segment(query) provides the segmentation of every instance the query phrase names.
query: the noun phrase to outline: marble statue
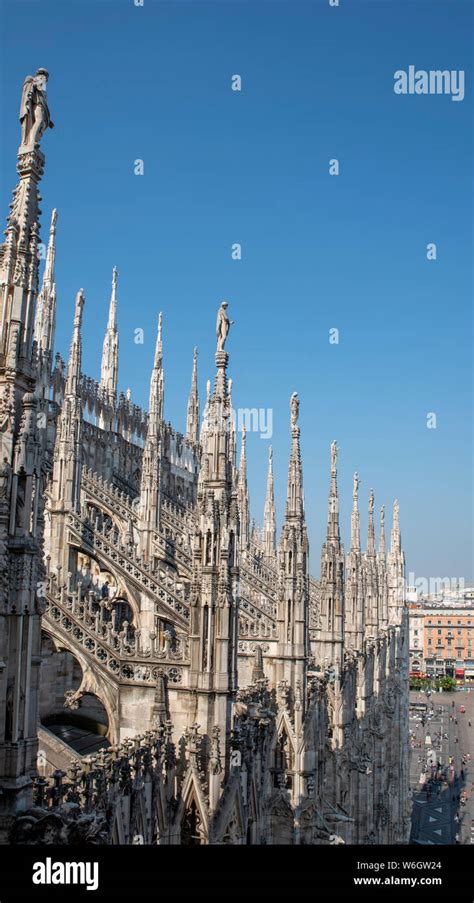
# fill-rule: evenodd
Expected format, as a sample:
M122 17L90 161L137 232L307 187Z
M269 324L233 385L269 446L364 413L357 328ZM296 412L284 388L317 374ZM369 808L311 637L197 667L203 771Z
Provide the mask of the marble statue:
M46 98L46 84L49 76L47 70L39 68L34 76L27 76L23 86L19 118L21 125L21 147L27 147L38 146L46 129L54 127L50 114Z
M354 472L353 483L353 498L357 497L359 488L360 480L358 472Z
M299 406L300 404L297 392L293 392L290 401L291 427L296 427L299 415Z
M217 347L217 352L224 351L225 344L230 330L230 326L235 323L229 319L227 312L228 302L222 302L218 312L216 325Z

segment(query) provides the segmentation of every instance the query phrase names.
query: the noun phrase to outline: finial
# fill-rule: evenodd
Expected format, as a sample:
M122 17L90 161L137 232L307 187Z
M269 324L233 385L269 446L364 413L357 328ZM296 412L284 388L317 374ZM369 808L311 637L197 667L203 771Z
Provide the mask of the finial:
M158 341L162 342L162 328L163 316L162 312L159 313L158 324Z
M300 404L297 392L293 392L290 399L290 411L291 427L293 428L297 427L297 425L299 414L299 406Z
M397 498L393 504L393 518L391 536L391 545L392 551L401 551L401 541L399 523L399 504Z
M223 301L220 306L217 316L216 328L217 346L217 352L223 352L227 338L229 333L230 327L234 322L229 319L227 312L228 302Z
M356 471L353 478L353 510L351 516L351 550L356 552L360 551L360 530L359 519L358 496L360 481L358 472Z
M80 320L82 309L84 302L84 292L83 288L80 288L76 295L75 304L75 325L77 325L77 321Z
M273 450L271 445L269 448L269 464L271 465L273 461Z
M369 497L368 510L368 528L367 551L367 555L373 555L375 552L375 538L373 517L374 507L374 494L373 489L370 489Z
M241 465L241 471L246 472L246 429L245 424L242 429L241 448L241 457L240 461Z
M331 470L334 474L335 470L336 472L338 451L336 439L331 444Z
M379 554L381 557L385 557L385 507L383 504L380 509L380 533L379 550Z
M116 266L114 266L113 269L112 284L114 288L116 287L117 283L118 271Z
M356 501L358 498L358 493L360 481L358 472L354 472L353 483L353 499Z

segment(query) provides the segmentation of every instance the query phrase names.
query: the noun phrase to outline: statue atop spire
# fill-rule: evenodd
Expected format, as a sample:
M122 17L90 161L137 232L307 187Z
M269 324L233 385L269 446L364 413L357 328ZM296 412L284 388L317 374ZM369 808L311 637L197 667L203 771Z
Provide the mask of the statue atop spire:
M360 482L360 480L358 472L354 472L353 483L353 490L354 510L357 506L356 503L358 499L358 493Z
M116 327L116 316L117 300L116 296L117 288L118 275L118 271L116 266L114 266L112 276L112 287L110 303L109 312L109 325Z
M223 352L226 341L230 330L230 326L235 323L229 319L227 312L228 302L222 302L217 315L216 329L217 343L217 352Z
M336 439L331 444L331 476L329 497L328 510L327 539L334 542L334 540L338 546L340 543L339 510L339 503L337 481L337 465L338 449Z
M47 71L39 69L34 76L29 76L24 83L20 109L21 139L17 155L18 181L13 191L4 242L0 247L0 406L2 425L1 437L0 516L0 629L2 652L2 679L0 683L0 710L2 714L0 753L0 821L4 830L3 816L14 816L32 805L31 780L36 771L39 675L37 665L41 660L41 615L44 610L39 591L44 574L44 527L45 485L50 474L51 458L48 447L48 421L51 375L49 349L52 344L51 331L54 327L55 291L53 281L55 213L53 214L43 287L45 291L38 329L42 340L41 349L34 339L39 277L40 209L39 183L44 171L45 157L38 146L45 129L52 126L45 94ZM68 466L65 453L60 462L65 471Z
M358 496L360 481L358 472L355 472L353 479L353 509L351 517L351 551L360 551L360 524L359 519Z
M300 404L297 392L293 392L290 399L290 419L292 438L292 444L289 465L287 491L286 517L291 519L296 518L302 523L304 522L304 511L301 454L300 447L300 429L298 425L299 409Z
M39 256L38 258L40 199L38 184L43 174L45 159L39 147L39 142L46 128L51 125L45 94L47 74L42 68L34 76L28 76L24 83L20 111L22 134L17 156L17 171L20 178L14 190L7 221L6 240L0 249L0 351L8 361L10 370L22 371L22 378L31 381L35 365L32 358L33 347L34 314L38 288Z
M297 428L298 421L299 415L299 408L300 404L297 392L293 392L290 401L290 411L291 427L292 429Z
M383 504L380 509L380 530L379 553L380 557L385 557L386 548L385 545L385 507Z
M47 128L54 128L51 118L46 98L46 86L49 76L47 69L39 68L34 76L27 76L23 86L19 117L21 128L21 141L20 150L39 146L42 137Z
M401 540L399 522L399 505L398 500L395 500L393 506L393 518L391 536L391 552L399 552L401 549Z

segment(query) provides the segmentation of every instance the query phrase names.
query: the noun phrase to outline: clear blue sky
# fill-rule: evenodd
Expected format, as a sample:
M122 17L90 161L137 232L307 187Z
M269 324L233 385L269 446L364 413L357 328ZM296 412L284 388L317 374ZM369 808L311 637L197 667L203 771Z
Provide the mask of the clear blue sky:
M50 71L48 98L55 127L42 141L47 160L42 189L42 234L45 238L52 206L58 207L58 350L68 354L75 291L85 289L84 371L98 378L113 264L119 268L120 389L131 387L134 400L146 406L158 310L164 310L166 417L183 431L194 344L199 345L200 393L214 372L215 316L219 302L226 298L235 324L228 345L235 406L273 408L278 515L283 514L289 443L288 397L299 391L306 506L314 572L319 573L319 556L326 523L330 441L339 440L339 481L344 539L348 540L353 470L360 472L364 531L367 494L374 487L377 507L398 497L407 568L419 576L472 577L472 144L472 4L464 1L342 0L338 9L325 2L160 2L148 0L138 9L131 0L7 2L1 2L2 207L5 218L15 179L15 154L19 142L18 109L23 78L43 65ZM393 73L412 64L419 69L464 69L467 93L462 103L447 96L397 96L393 91ZM250 434L248 444L252 515L262 520L268 441ZM437 262L426 261L426 243L437 242ZM341 175L329 177L328 160L340 159ZM231 260L231 243L242 243L242 261ZM230 91L231 75L242 76L242 92ZM340 328L340 345L328 343L329 328ZM132 342L136 327L146 330L143 347ZM426 429L427 412L437 413L437 430ZM133 161L144 159L145 176L133 175Z

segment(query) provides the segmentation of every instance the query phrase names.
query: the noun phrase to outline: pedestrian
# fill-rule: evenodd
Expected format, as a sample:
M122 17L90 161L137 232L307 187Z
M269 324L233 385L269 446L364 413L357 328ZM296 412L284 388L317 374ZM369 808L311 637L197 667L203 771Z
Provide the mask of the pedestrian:
M468 722L468 726L471 727L471 721L469 718Z

